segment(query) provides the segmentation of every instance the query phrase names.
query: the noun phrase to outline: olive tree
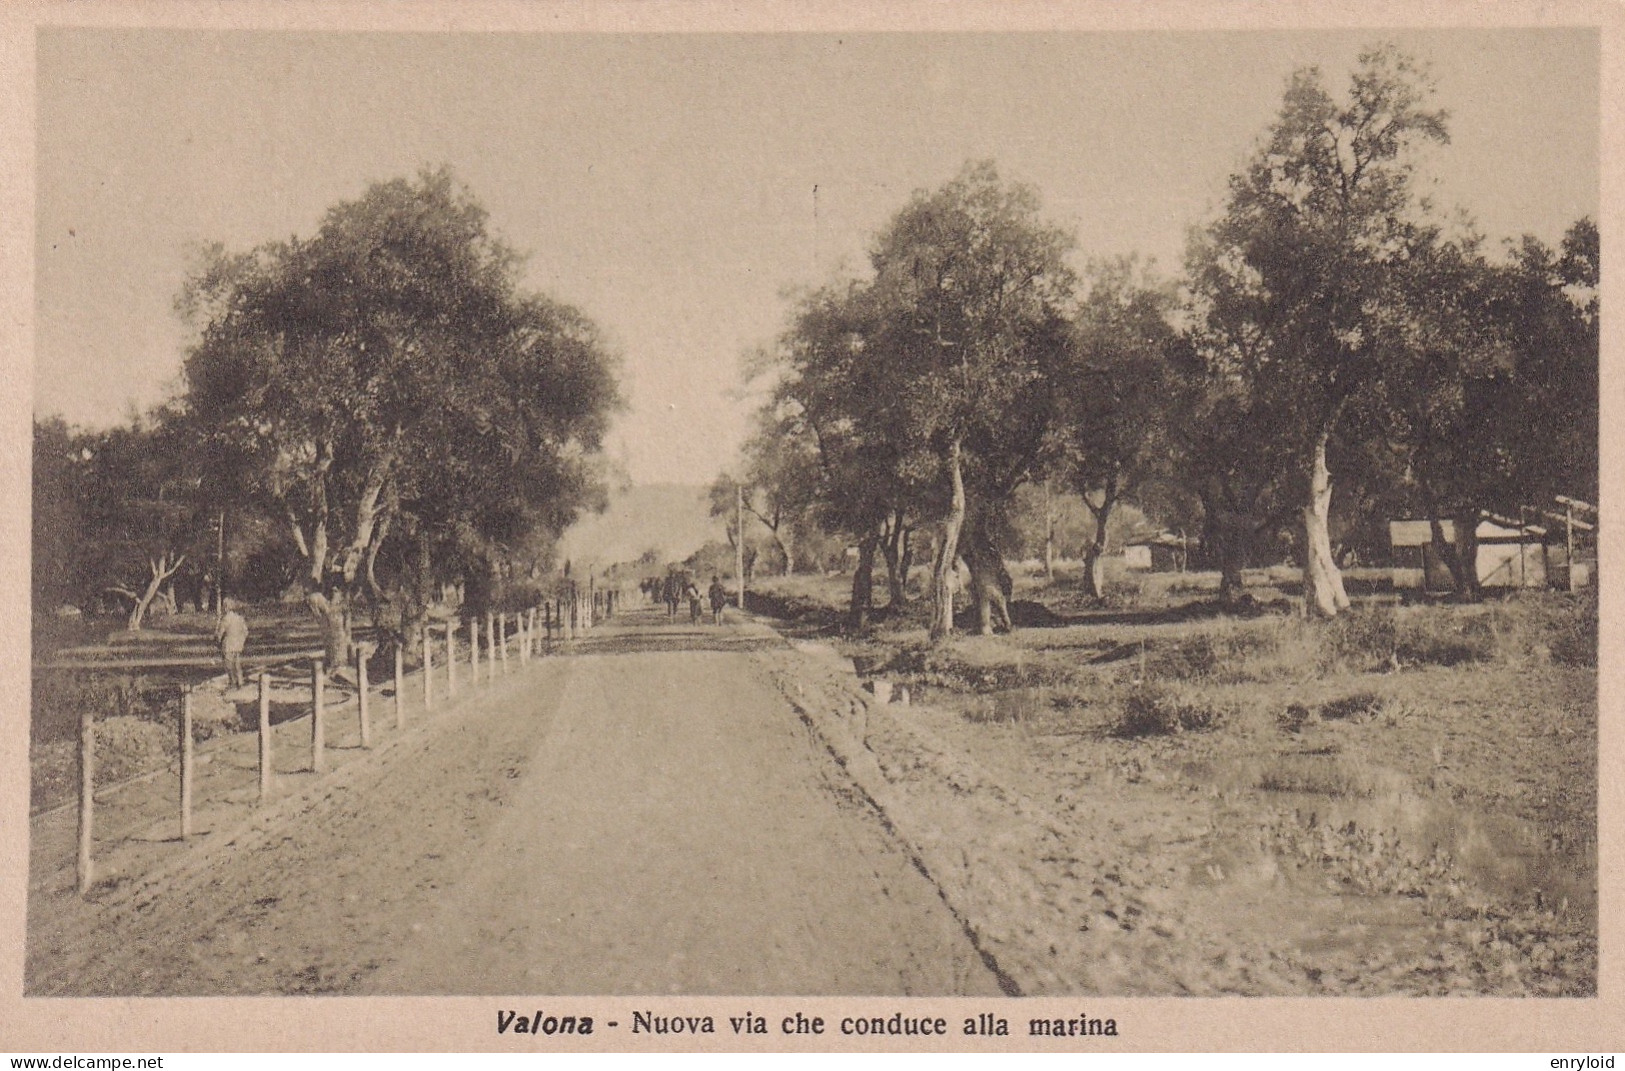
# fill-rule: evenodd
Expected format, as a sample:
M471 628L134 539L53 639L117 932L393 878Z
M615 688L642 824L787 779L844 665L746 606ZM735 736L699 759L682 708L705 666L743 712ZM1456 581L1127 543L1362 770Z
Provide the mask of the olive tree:
M518 256L489 231L484 208L445 169L372 185L358 198L331 207L314 237L268 243L241 255L212 249L177 303L199 330L186 362L186 403L195 422L249 458L256 490L278 507L299 556L309 604L325 623L329 659L347 654L352 605L376 580L379 553L406 533L423 545L417 565L428 568L432 537L515 541L535 525L558 530L588 501L594 481L590 463L617 397L610 361L593 325L575 310L517 290Z
M1272 429L1295 460L1288 493L1296 503L1306 607L1313 615L1332 616L1349 604L1331 546L1329 520L1334 483L1327 454L1352 402L1372 387L1390 358L1380 320L1408 314L1412 296L1395 280L1419 243L1433 240L1412 185L1416 149L1423 144L1447 142L1446 113L1427 108L1432 83L1411 59L1389 48L1364 52L1341 100L1328 91L1317 68L1293 74L1278 118L1246 167L1232 178L1225 213L1194 243L1190 279L1214 345L1206 354L1226 378L1243 385L1255 414L1269 417Z

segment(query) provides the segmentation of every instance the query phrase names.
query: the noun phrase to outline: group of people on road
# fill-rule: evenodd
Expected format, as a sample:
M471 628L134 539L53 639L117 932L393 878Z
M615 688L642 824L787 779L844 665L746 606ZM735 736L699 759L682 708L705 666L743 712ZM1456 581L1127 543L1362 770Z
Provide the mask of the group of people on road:
M242 687L246 683L241 660L249 633L248 624L233 600L227 599L216 629L215 636L227 674L230 688ZM673 573L667 575L658 589L668 608L668 617L675 617L681 601L686 600L689 606L691 623L698 624L702 613L702 596L695 582L685 574ZM723 622L727 596L726 589L718 576L713 575L704 599L709 602L713 624L720 626ZM650 580L645 582L644 590L654 597L658 586Z
M709 603L713 624L722 625L724 617L723 612L727 602L726 589L718 576L713 574L709 588L703 595L694 580L687 573L671 572L662 579L650 578L644 582L643 589L653 601L664 602L670 619L675 619L682 604L686 601L689 609L691 623L699 624L705 603Z

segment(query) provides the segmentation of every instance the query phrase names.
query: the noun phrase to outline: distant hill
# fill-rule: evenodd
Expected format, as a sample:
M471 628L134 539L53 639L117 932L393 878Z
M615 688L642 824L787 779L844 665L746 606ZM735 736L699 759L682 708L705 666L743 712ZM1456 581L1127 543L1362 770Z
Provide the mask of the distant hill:
M559 552L560 563L567 558L583 566L635 560L648 548L659 549L662 563L682 560L709 541L727 539L721 518L710 518L706 486L654 484L612 492L607 512L584 517L562 536Z

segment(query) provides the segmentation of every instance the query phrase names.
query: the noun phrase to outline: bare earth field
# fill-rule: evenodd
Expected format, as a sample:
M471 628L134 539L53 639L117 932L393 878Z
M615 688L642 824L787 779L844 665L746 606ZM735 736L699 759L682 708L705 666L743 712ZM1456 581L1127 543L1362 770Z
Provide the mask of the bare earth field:
M1185 994L1406 994L1583 995L1596 993L1596 669L1558 663L1516 606L1393 609L1402 656L1362 665L1362 618L1347 652L1292 618L1158 621L1104 613L1101 621L954 640L945 652L926 649L922 632L903 625L829 647L826 684L834 695L845 682L835 648L911 694L911 701L853 709L850 700L818 698L849 731L860 780L912 842L989 953L1026 993ZM836 584L796 579L780 586L787 603L834 602ZM1453 665L1406 664L1412 656L1462 661ZM1471 620L1499 614L1483 634Z
M26 989L30 995L384 993L1591 995L1597 988L1595 665L1572 664L1545 617L1552 605L1399 608L1328 634L1283 617L1169 619L1119 612L991 637L963 637L933 652L905 619L853 641L821 633L822 609L839 597L841 578L795 579L768 593L788 614L773 630L751 620L698 628L641 610L428 713L409 680L407 729L377 714L379 740L365 752L336 712L328 774L309 774L307 718L280 725L278 795L268 808L254 807L251 736L235 733L210 742L193 841L174 842L173 775L159 775L110 795L99 812L98 884L84 900L72 891L72 809L37 816L32 829ZM866 679L910 690L906 705L863 690Z

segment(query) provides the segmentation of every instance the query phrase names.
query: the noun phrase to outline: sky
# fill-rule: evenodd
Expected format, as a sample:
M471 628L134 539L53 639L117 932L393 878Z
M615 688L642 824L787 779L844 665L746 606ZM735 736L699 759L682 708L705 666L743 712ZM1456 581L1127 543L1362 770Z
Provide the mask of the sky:
M316 230L327 207L360 195L367 185L446 163L489 211L491 229L525 254L523 285L576 305L602 327L618 357L626 407L606 447L636 483L706 483L735 461L752 408L741 382L742 357L784 328L793 292L864 268L868 243L915 190L942 185L970 159L994 159L1004 177L1034 185L1048 217L1076 231L1079 261L1135 252L1176 273L1188 230L1220 212L1227 176L1241 166L1276 114L1291 71L1317 64L1340 92L1362 46L1390 40L1432 66L1452 143L1423 156L1424 190L1445 210L1465 210L1493 244L1529 232L1553 244L1577 217L1599 212L1599 37L1594 30L1289 31L808 34L562 34L213 31L52 28L37 37L35 413L104 428L176 391L188 331L171 309L198 244L217 241L235 250Z

